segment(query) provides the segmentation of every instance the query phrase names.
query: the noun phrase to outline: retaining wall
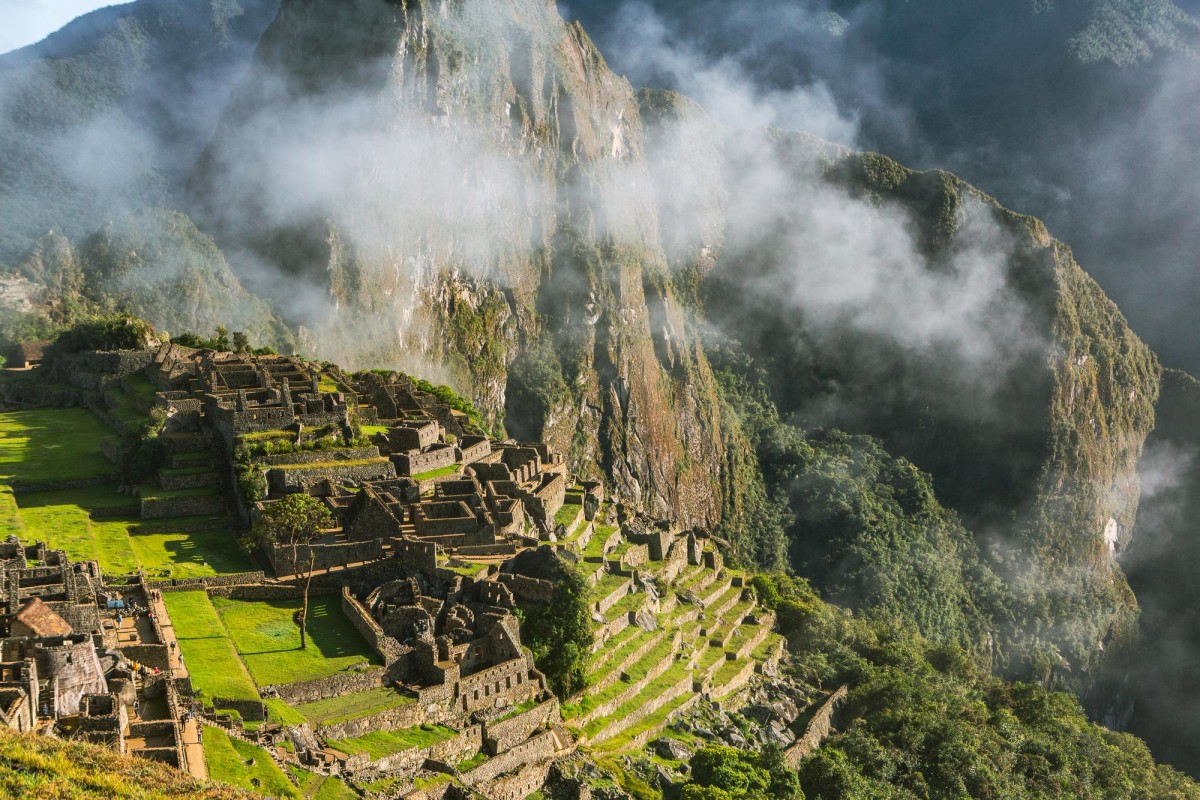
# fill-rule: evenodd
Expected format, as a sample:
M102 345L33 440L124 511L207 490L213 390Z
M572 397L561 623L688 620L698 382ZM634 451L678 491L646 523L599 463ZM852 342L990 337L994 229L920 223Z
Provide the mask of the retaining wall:
M796 769L802 760L816 750L832 730L832 721L837 708L847 695L849 690L848 685L843 685L832 694L818 709L808 724L804 733L799 740L785 751L785 761L791 769Z
M225 509L223 497L220 493L190 497L142 497L141 502L141 517L146 520L172 517L210 515L222 513Z
M286 684L266 686L262 687L262 693L266 695L273 691L279 698L292 705L309 703L382 687L387 679L387 668L380 667L372 669L340 673L324 678Z
M265 574L261 571L245 573L184 579L150 580L145 581L145 587L157 589L163 592L186 591L260 583L265 580Z
M412 648L403 645L393 637L387 635L369 613L353 596L347 587L343 587L341 594L341 605L343 612L358 631L384 660L385 664L390 664L412 652Z
M559 707L557 698L551 698L520 714L496 723L484 723L484 744L488 752L493 755L510 749L529 738L534 731L545 727L553 720L558 719Z
M474 786L493 780L506 773L517 770L526 765L551 759L555 756L557 748L554 732L547 730L532 737L504 752L491 758L463 775L462 780L469 785Z

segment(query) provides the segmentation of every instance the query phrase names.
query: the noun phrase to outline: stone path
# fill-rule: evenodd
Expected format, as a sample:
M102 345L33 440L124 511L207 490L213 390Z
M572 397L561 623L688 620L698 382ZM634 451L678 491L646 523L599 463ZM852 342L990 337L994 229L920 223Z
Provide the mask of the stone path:
M152 594L149 605L159 623L163 638L163 643L168 647L169 665L175 677L185 678L189 675L178 644L170 617L160 595ZM208 779L208 772L203 747L200 741L200 727L194 716L181 726L185 757L189 774L199 779Z

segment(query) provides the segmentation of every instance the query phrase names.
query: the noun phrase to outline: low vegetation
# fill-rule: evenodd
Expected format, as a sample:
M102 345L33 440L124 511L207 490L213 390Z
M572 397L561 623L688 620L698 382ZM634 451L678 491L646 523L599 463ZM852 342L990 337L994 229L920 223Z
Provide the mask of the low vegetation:
M15 733L0 725L0 798L15 800L113 800L119 798L134 800L231 800L258 797L233 788L202 783L167 765L135 757L120 755L108 748L84 743L68 742L50 737Z
M266 751L259 747L229 736L220 727L204 726L204 751L211 780L257 791L274 798L299 798L303 796Z

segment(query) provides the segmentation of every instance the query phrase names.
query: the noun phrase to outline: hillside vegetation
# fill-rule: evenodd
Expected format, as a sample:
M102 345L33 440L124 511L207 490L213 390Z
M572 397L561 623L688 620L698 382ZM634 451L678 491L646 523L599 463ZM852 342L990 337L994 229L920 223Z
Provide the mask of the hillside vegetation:
M17 734L0 726L0 798L7 800L108 800L128 797L132 800L166 800L187 798L191 800L250 800L260 796L232 788L202 783L171 767L144 759L120 755L106 748L95 745L60 741L46 736Z

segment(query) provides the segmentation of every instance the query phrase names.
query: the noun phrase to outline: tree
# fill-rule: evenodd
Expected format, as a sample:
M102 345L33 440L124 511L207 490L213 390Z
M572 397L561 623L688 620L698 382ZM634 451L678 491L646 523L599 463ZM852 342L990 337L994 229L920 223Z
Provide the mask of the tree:
M522 638L532 651L536 665L545 675L550 686L560 698L565 698L583 687L588 656L592 641L588 603L589 586L577 569L563 563L563 576L557 583L553 597L548 605L537 605L525 609L525 623L522 627Z
M263 508L252 532L263 541L287 546L291 549L293 570L300 574L300 546L309 544L334 524L333 517L320 500L305 494L292 494ZM307 566L303 571L303 584L302 607L297 621L300 628L301 649L307 649L306 628L310 588L315 561L314 551L308 546Z
M228 329L223 325L217 325L215 329L215 337L211 340L215 349L219 351L229 351L232 346L230 341Z
M234 331L232 334L232 343L234 352L241 353L246 353L251 351L248 335L241 331Z

